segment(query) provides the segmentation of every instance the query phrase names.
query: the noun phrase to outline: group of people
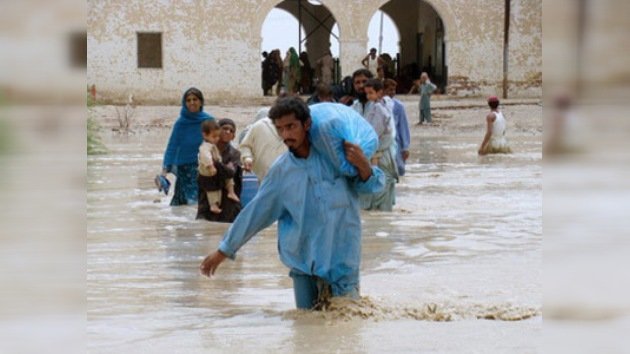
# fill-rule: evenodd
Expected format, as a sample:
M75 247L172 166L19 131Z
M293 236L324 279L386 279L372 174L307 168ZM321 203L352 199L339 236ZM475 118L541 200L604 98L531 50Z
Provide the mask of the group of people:
M428 73L422 72L419 80L416 81L409 92L410 93L416 89L420 95L419 112L419 120L417 124L421 125L425 122L432 124L430 104L430 96L436 91L437 86L430 81ZM378 56L376 48L371 48L369 53L362 59L361 63L366 70L370 71L372 77L384 82L391 80L397 84L397 82L391 79L390 75L388 75L391 64L391 58L388 62L389 55L385 54Z
M304 51L298 54L294 47L290 47L287 51L283 60L279 49L274 49L269 53L265 51L262 53L263 59L261 64L262 68L262 85L263 95L268 96L275 95L280 97L283 92L290 95L297 94L311 94L316 83L322 83L328 85L332 84L332 80L334 61L329 50L320 58L315 63L315 67L312 66L308 54Z
M198 203L197 217L213 221L232 222L216 251L207 256L200 265L200 273L210 277L226 258L234 259L237 251L257 233L278 221L278 248L282 262L290 269L289 274L293 281L296 306L301 309L317 309L332 297L343 296L357 298L360 293L359 276L361 245L360 209L390 211L395 203L395 184L405 173L405 164L409 156L410 133L404 104L395 98L397 82L390 79L382 80L376 79L368 68L353 72L351 90L345 89L342 96L335 95L335 89L329 85L321 85L308 104L296 95L282 94L271 108L264 108L259 111L254 122L245 128L239 140L239 151L232 145L237 125L230 119L217 120L203 111L204 97L199 89L191 88L184 93L180 115L175 124L164 156L163 175L171 171L178 177L171 205ZM309 105L320 102L337 102L350 106L372 126L378 137L378 147L369 160L358 144L344 142L345 157L358 171L357 176L349 177L339 173L328 159L312 147L308 134L312 123ZM499 99L493 96L488 101L491 111L486 118L486 134L478 151L479 155L509 151L505 137L505 119L498 109ZM239 198L243 170L254 172L261 183L256 196L241 210Z
M173 173L177 178L170 206L198 204L197 219L203 218L211 221L232 222L241 209L239 196L242 188L242 172L240 153L231 143L234 139L236 130L236 123L228 118L217 120L203 110L204 97L201 91L195 88L190 88L183 95L180 114L173 127L163 159L162 176Z
M361 64L372 73L373 77L382 80L389 79L393 79L395 75L395 65L392 57L388 53L384 53L377 55L377 48L371 48L368 54L362 59Z

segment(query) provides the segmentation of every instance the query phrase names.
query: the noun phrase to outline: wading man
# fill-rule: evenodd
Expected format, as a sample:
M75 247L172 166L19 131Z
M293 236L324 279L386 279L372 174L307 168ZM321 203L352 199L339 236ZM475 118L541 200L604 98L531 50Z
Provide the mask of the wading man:
M308 135L311 125L310 108L297 96L279 99L269 113L277 132L289 149L274 162L255 197L241 212L224 236L218 250L206 257L200 266L201 273L207 276L213 275L220 264L227 258L234 258L236 253L251 237L278 220L278 248L281 260L289 269L293 283L296 306L301 309L313 309L325 294L359 298L359 274L361 255L361 230L359 193L369 194L381 191L384 185L384 174L378 167L372 166L359 146L348 142L344 144L346 159L358 169L358 177L346 177L340 174L334 166L311 146Z

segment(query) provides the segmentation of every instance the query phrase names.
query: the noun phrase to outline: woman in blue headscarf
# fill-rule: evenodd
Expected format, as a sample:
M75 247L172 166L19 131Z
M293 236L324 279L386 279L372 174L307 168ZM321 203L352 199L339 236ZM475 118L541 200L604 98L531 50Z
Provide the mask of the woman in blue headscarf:
M179 117L174 125L164 156L162 175L166 175L169 171L177 176L175 187L174 194L170 204L173 206L191 204L196 206L198 195L197 175L198 161L197 157L199 147L203 140L201 132L201 123L207 119L215 119L203 111L204 98L201 91L193 87L187 90L184 94L182 100L182 106Z

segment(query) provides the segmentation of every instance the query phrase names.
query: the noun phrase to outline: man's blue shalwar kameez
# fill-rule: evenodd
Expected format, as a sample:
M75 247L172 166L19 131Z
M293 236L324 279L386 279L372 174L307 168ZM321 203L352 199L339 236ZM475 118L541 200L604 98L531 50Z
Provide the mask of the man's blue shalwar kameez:
M221 252L233 259L236 251L258 232L278 220L278 248L281 261L291 269L291 276L295 279L299 276L308 276L320 278L331 286L332 296L358 295L361 252L361 230L360 211L358 193L367 194L380 192L384 185L384 174L379 168L372 166L372 175L368 180L362 181L357 177L345 177L339 174L332 165L311 147L308 158L299 158L288 152L280 156L272 166L262 183L255 197L241 212L226 233L219 247ZM302 308L298 296L297 282L294 282L297 306Z

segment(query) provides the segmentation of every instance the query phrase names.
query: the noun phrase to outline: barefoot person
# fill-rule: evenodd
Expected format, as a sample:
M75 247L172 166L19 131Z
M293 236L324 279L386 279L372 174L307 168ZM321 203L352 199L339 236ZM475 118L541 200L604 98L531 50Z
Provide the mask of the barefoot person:
M346 159L358 169L358 177L342 177L333 165L320 153L311 146L308 135L311 124L310 109L299 97L286 97L278 100L269 113L271 119L280 136L289 149L277 159L270 169L254 199L249 202L225 234L217 250L205 258L200 266L201 273L209 277L213 275L220 264L227 258L234 259L236 252L258 232L278 220L278 248L281 260L289 269L293 283L296 306L301 309L313 309L324 294L357 298L359 294L359 274L361 255L361 226L359 202L359 193L374 193L382 190L384 182L383 171L372 166L359 146L348 142L344 143Z

